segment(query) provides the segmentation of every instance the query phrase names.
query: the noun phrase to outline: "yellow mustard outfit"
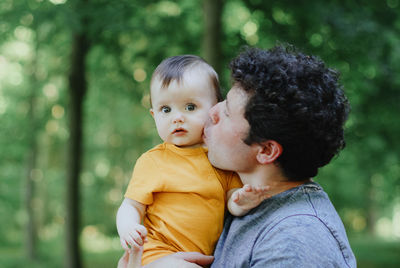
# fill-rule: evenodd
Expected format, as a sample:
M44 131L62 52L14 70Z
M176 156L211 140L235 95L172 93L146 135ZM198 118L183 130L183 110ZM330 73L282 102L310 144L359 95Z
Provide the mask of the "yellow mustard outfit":
M180 251L195 251L208 255L212 254L216 243L223 228L224 213L226 205L226 193L229 189L242 187L239 177L235 173L220 170L212 167L207 157L207 149L201 147L193 148L180 148L172 144L163 143L146 152L137 160L125 197L135 200L147 206L144 224L148 231L148 242L144 244L144 250L142 260L143 266L163 256Z

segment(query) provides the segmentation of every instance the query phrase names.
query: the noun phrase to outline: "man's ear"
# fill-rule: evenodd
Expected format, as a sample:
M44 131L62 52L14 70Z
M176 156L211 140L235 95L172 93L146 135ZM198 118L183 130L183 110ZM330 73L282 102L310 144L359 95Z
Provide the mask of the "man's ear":
M277 142L273 140L270 140L263 142L258 145L259 146L256 157L257 161L261 164L267 164L272 163L282 154L283 150L281 145Z
M149 111L152 117L154 118L154 113L152 107Z

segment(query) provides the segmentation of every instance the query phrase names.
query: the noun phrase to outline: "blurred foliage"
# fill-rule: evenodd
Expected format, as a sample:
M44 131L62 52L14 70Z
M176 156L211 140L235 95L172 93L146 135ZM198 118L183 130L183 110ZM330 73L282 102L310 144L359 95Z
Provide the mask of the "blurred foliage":
M27 155L30 151L30 140L35 140L39 147L37 166L31 172L35 180L34 206L39 238L38 247L42 257L39 267L50 266L62 253L63 227L65 212L64 202L66 141L69 135L66 121L68 116L67 79L71 46L71 33L86 28L91 47L87 62L89 90L86 96L84 122L84 160L81 181L82 187L83 247L87 256L115 258L120 249L115 228L115 213L121 201L135 161L140 154L160 142L148 111L149 103L148 87L152 72L159 62L166 57L179 54L201 54L201 41L203 33L202 1L153 1L123 0L119 1L89 0L82 4L76 0L1 0L0 5L0 194L0 256L8 256L4 267L23 266L21 258L26 214L24 206ZM400 209L400 126L398 118L400 110L400 0L347 1L339 0L319 1L315 0L299 1L225 0L222 14L223 30L223 67L246 45L269 48L278 41L291 43L307 53L318 55L330 66L341 71L343 85L352 105L352 111L346 127L347 147L331 164L322 169L316 180L324 186L343 219L350 237L363 237L368 233L375 238L350 240L362 267L380 267L379 263L399 265ZM229 70L225 68L220 75L223 88L228 91L230 85ZM35 101L33 113L36 128L32 129L30 114L30 102L33 97ZM364 245L375 245L377 263L369 253L374 250ZM88 18L85 25L78 23L80 15ZM376 242L377 237L389 239L391 243ZM72 8L79 4L78 13Z

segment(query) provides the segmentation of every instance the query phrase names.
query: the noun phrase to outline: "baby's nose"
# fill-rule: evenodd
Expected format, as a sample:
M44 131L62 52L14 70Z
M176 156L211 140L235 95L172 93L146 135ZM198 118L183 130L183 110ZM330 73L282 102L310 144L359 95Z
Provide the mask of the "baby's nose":
M180 113L176 113L178 114L175 114L174 118L173 123L182 123L184 122L184 118L182 114Z

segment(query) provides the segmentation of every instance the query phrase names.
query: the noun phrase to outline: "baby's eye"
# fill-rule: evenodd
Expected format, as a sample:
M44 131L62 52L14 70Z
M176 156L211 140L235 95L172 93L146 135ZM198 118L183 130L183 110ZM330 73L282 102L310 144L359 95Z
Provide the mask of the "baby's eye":
M162 106L160 110L162 111L160 112L167 113L171 112L171 108L168 106Z
M185 110L190 111L194 111L196 109L196 105L194 104L187 104L185 108Z

